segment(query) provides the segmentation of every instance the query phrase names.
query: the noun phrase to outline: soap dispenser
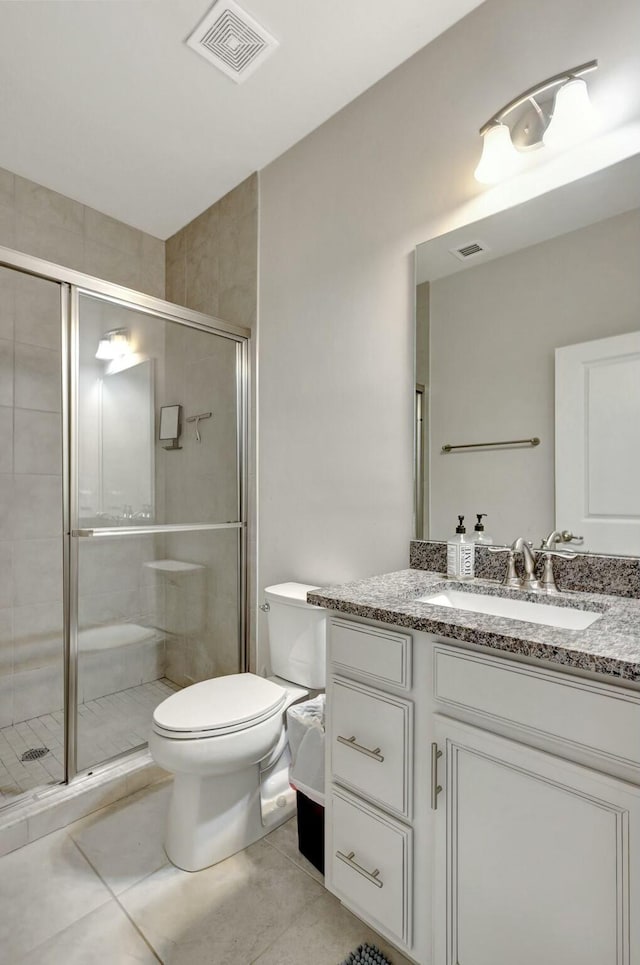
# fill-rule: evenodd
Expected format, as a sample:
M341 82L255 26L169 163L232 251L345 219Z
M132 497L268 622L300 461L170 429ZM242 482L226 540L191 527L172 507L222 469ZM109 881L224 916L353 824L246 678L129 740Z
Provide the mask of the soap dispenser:
M458 515L459 522L454 535L447 541L447 578L461 581L474 579L474 564L475 548L474 541L466 536L466 529L464 525L464 516Z
M473 539L476 544L481 544L488 545L493 544L493 538L487 534L486 534L482 520L488 514L484 513L476 514L477 520L474 529Z

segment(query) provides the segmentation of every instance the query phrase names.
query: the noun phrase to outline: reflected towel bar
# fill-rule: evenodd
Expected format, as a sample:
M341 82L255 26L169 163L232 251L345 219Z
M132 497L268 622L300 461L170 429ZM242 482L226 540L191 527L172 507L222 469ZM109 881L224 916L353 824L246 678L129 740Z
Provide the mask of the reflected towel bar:
M540 437L531 437L533 438L493 442L453 445L446 444L442 446L441 453L447 453L459 449L471 449L489 447L497 447L523 445L534 447L540 444Z

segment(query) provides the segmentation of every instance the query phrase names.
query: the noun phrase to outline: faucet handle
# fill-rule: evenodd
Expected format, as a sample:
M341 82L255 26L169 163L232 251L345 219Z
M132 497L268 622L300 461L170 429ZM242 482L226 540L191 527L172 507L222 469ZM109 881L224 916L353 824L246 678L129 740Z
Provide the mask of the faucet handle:
M508 555L506 572L501 582L501 585L513 588L521 588L521 582L517 575L515 565L515 555L514 550L510 547L502 547L488 546L488 551L494 553L507 553Z

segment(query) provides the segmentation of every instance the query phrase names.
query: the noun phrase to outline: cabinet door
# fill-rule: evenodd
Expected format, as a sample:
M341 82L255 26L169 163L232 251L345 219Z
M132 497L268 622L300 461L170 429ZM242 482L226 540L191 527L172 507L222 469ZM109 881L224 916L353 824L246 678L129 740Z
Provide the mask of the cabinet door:
M640 873L640 789L475 728L437 717L436 734L440 757L436 779L444 787L437 800L434 938L434 965L640 965L638 915L630 912L640 899L637 880Z

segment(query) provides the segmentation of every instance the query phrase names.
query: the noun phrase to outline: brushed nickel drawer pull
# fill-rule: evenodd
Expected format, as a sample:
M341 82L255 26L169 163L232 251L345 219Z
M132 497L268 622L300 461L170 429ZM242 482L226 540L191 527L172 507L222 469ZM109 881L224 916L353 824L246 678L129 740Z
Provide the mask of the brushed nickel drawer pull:
M349 738L338 736L337 741L379 762L384 762L384 756L380 754L380 747L371 750L357 743L354 735Z
M431 745L431 808L436 811L437 807L437 802L438 794L443 790L442 786L438 784L437 771L437 763L439 758L442 757L442 751L438 749L437 743L433 742Z
M382 889L383 883L379 877L380 871L376 868L373 872L369 872L360 866L354 859L355 852L351 851L346 855L340 851L336 851L336 857L338 858L377 887Z

